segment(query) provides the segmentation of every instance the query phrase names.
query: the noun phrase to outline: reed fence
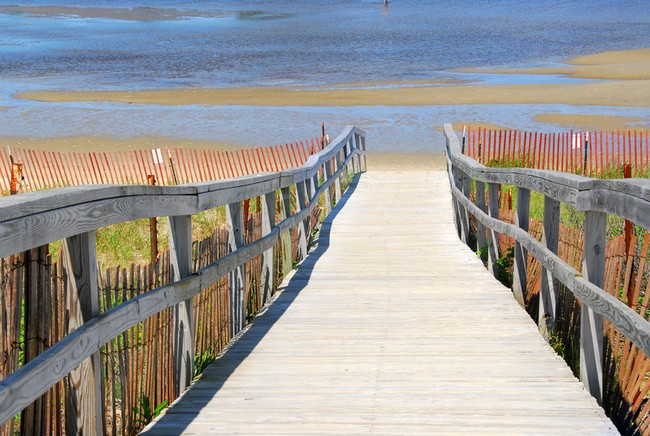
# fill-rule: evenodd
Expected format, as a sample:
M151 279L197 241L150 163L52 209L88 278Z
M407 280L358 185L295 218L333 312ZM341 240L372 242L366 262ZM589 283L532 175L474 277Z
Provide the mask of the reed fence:
M311 155L320 152L327 143L324 137L273 146L227 150L214 150L179 148L160 148L105 152L60 152L6 147L0 150L0 167L10 169L6 177L0 177L0 190L6 193L19 191L26 192L50 188L88 184L152 184L151 175L156 184L165 186L228 179L263 172L273 172L303 165ZM18 182L19 186L11 186L12 174Z
M546 133L512 130L496 130L479 128L465 128L462 139L462 153L487 166L514 167L553 170L598 177L623 177L623 168L627 163L637 175L648 175L650 168L650 133L646 131L583 132L573 131L558 133Z

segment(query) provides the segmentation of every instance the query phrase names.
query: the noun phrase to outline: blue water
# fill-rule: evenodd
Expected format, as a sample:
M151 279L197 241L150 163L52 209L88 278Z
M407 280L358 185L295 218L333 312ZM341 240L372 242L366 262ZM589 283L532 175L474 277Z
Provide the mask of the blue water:
M45 4L105 8L151 7L151 21L139 21L126 11L117 19L22 13L0 15L0 78L40 78L45 83L74 88L128 88L184 86L234 86L258 84L315 84L377 80L406 80L436 77L444 70L472 66L543 64L582 54L650 46L650 24L647 3L639 1L561 1L449 0L445 1L393 0L386 9L380 1L163 1L95 1L74 2L51 0ZM199 17L183 18L185 10L193 10ZM171 18L160 18L157 10L171 12ZM0 0L0 5L16 2Z
M9 5L33 6L39 3L0 0L0 106L10 107L0 111L0 135L43 135L94 134L92 130L131 111L136 120L146 107L130 108L123 105L89 104L43 104L14 100L14 92L35 89L126 89L268 85L330 85L340 83L457 77L450 69L477 66L534 66L555 64L573 56L607 51L650 47L650 15L647 11L647 1L582 0L445 0L392 0L386 8L381 1L358 0L308 1L271 0L155 1L98 0L78 1L47 0L48 10L17 11ZM236 128L221 130L222 137L214 138L207 122L195 129L175 129L176 135L237 142L258 142L253 138L232 135ZM75 124L72 114L65 124L47 123L48 112L55 111L71 114L81 110L101 112L102 120ZM161 134L166 128L143 118L138 133ZM464 79L502 84L503 77L468 75ZM201 108L186 108L177 115L188 121L193 115L201 119ZM20 121L35 115L45 122L37 127ZM132 134L128 128L113 128L115 136ZM525 83L530 77L512 76L506 80ZM56 9L60 7L83 7L85 11ZM368 120L378 112L366 107ZM544 77L545 81L566 79ZM249 111L251 118L261 110Z

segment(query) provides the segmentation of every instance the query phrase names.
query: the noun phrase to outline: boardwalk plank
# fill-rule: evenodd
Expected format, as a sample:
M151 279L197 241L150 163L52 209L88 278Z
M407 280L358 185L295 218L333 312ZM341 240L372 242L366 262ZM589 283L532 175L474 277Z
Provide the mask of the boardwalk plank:
M205 370L199 381L147 429L147 434L407 434L617 434L616 429L591 396L540 336L534 323L515 301L511 292L493 279L474 254L456 238L446 173L367 173L322 229L319 247L302 264L271 308L254 320L254 324L226 354Z

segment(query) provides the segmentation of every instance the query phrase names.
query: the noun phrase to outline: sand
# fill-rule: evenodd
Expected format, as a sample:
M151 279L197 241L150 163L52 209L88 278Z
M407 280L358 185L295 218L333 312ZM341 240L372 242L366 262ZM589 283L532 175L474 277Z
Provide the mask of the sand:
M446 158L444 154L424 153L413 153L409 154L403 153L368 153L367 160L367 166L370 171L446 171Z
M620 80L594 83L532 85L490 85L429 86L383 89L316 90L282 87L252 87L209 89L171 89L165 90L72 92L68 91L40 91L21 93L20 98L46 102L79 102L98 101L171 106L188 105L292 106L411 106L501 104L548 104L623 106L650 107L650 80Z
M639 117L606 116L602 115L566 114L555 114L550 113L534 116L535 120L541 122L577 130L590 131L605 131L626 130L624 131L634 130L647 131L649 126L643 125L644 119Z
M573 59L568 66L561 68L525 70L532 74L561 74L583 78L599 78L604 80L585 83L532 84L500 85L445 85L425 84L419 85L406 82L394 82L393 88L333 89L314 89L295 87L250 87L207 89L186 89L103 91L36 91L19 94L19 98L50 102L77 102L100 101L137 104L173 105L311 106L417 106L440 105L515 104L565 104L577 106L613 106L650 107L650 50L636 50L624 52L613 52ZM523 69L493 70L473 69L470 71L513 73L522 73Z
M8 5L6 6L0 6L0 11L4 14L28 14L33 16L42 17L72 16L83 18L92 18L113 19L131 21L140 21L151 22L171 20L181 20L196 17L223 17L227 14L217 12L192 10L183 10L163 8L140 7L130 8L100 8L57 6L40 6Z
M25 137L0 137L0 143L4 146L19 148L54 151L120 151L134 149L146 149L168 147L172 148L181 147L195 149L212 149L221 150L231 148L241 148L241 146L224 144L219 142L181 139L153 136L142 136L124 139L99 136L73 136L68 137L33 138Z
M614 80L650 80L650 49L640 49L638 50L614 51L578 57L568 60L566 66L542 68L468 68L456 70L462 72L502 74L545 74L560 75L578 78L589 79Z

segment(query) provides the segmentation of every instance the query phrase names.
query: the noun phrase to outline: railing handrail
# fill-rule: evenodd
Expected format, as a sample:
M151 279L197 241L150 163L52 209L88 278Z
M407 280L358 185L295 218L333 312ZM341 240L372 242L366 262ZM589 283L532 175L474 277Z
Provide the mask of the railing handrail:
M188 300L229 272L250 259L272 248L282 233L306 219L318 202L320 195L334 183L351 162L358 172L362 170L361 156L365 155L365 132L356 127L348 126L332 143L300 167L276 173L267 173L215 182L208 182L172 187L120 185L72 187L0 198L0 258L61 239L81 234L114 224L147 217L192 215L207 209L238 202L253 197L272 194L275 199L275 191L302 182L313 182L307 205L301 204L298 212L274 225L262 238L245 245L193 274L129 300L90 319L31 361L0 382L0 424L26 407L109 341L136 324L163 310ZM336 158L336 172L331 172L327 167L325 180L319 186L316 178L320 167ZM110 215L106 209L118 203L123 209Z
M504 168L489 168L462 154L458 138L450 124L444 124L448 170L453 198L457 201L456 207L457 221L462 226L463 217L458 215L463 209L475 216L478 222L491 230L510 236L540 262L542 266L592 310L606 318L633 343L650 357L650 323L638 313L594 283L572 267L520 226L504 222L481 209L468 198L469 179L463 182L460 178L467 177L481 183L514 185L520 188L537 191L556 201L566 203L581 211L616 215L630 220L646 228L650 228L650 179L601 180L547 170ZM605 245L594 250L604 259ZM588 334L584 331L581 338ZM602 385L602 369L600 375ZM540 301L540 315L542 310Z
M579 211L598 211L628 219L645 228L650 230L650 179L638 178L603 180L550 170L544 170L520 168L504 168L486 167L468 156L462 154L459 140L449 124L445 124L445 134L447 138L447 151L453 165L475 180L487 183L496 183L513 185L524 188L534 190L573 207Z

